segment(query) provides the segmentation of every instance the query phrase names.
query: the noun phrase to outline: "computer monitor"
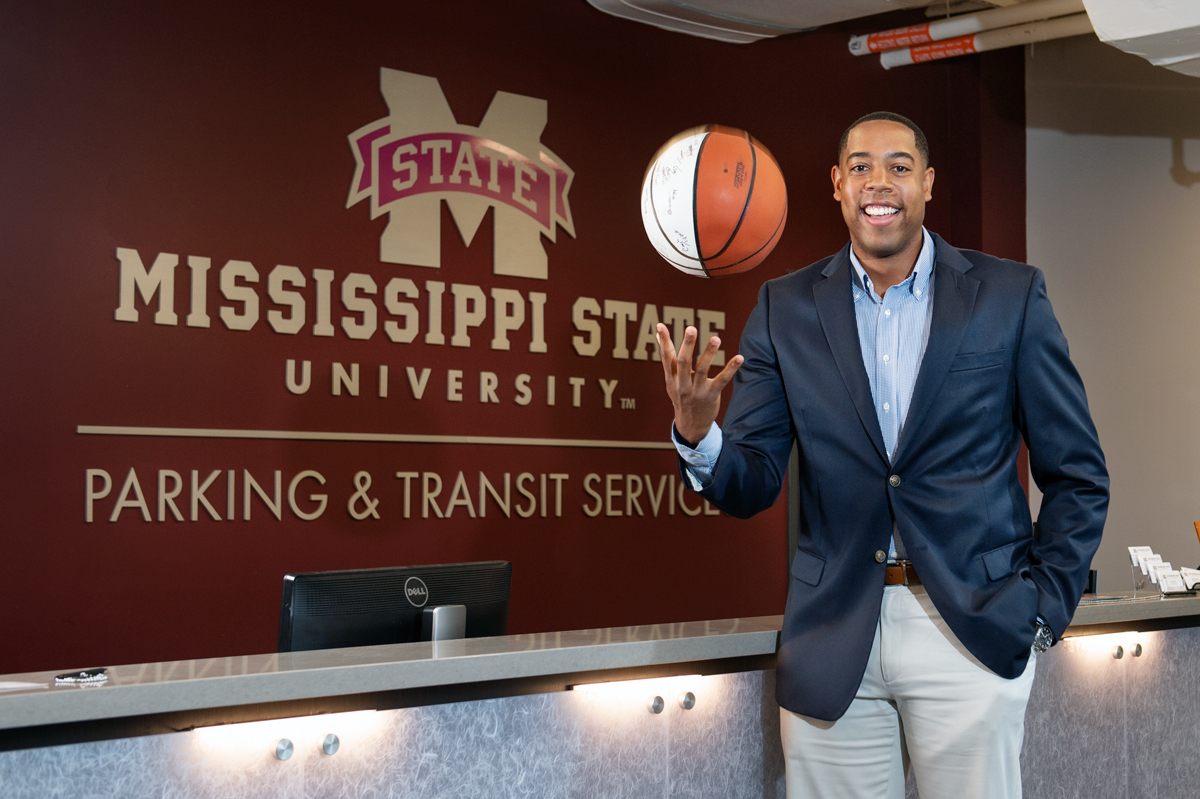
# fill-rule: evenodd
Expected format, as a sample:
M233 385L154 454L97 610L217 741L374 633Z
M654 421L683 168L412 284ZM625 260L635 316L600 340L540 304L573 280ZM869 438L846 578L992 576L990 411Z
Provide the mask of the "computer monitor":
M512 564L506 561L481 562L287 574L284 578L278 644L278 652L413 642L422 640L422 620L426 608L456 605L466 606L465 637L506 635Z

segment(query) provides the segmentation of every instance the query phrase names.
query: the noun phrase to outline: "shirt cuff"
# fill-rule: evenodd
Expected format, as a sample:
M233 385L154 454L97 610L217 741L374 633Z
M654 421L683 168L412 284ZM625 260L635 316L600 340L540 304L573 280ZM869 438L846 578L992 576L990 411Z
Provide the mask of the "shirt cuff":
M671 430L671 439L685 465L685 473L694 491L700 491L712 481L714 467L720 454L723 444L723 437L720 427L714 422L707 433L694 449L683 443L676 433L673 424Z

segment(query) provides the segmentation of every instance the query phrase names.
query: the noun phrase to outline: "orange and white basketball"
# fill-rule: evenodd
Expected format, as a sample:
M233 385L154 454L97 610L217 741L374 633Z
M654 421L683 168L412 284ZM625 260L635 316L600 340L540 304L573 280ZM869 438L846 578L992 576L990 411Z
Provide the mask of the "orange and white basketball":
M643 181L641 209L647 235L658 253L680 271L701 277L722 277L747 271L760 264L772 250L781 236L787 216L786 187L778 164L767 148L743 130L714 125L708 125L687 130L669 140L653 158Z

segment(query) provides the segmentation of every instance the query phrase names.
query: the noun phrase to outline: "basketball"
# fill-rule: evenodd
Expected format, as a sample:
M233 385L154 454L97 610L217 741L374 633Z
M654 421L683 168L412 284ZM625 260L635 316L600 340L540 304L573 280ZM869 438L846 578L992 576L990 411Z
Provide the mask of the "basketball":
M768 149L743 130L709 124L687 130L672 138L657 152L646 172L642 188L641 211L646 232L657 253L682 272L700 277L725 277L753 269L769 255L781 236L787 216L786 187L778 164Z

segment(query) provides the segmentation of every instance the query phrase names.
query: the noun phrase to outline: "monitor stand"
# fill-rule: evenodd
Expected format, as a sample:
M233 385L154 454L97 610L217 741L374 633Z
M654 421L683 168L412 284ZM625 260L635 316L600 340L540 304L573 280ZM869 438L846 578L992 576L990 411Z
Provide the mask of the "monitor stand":
M421 641L438 641L465 638L466 612L466 605L445 605L434 607L428 607L423 610Z

